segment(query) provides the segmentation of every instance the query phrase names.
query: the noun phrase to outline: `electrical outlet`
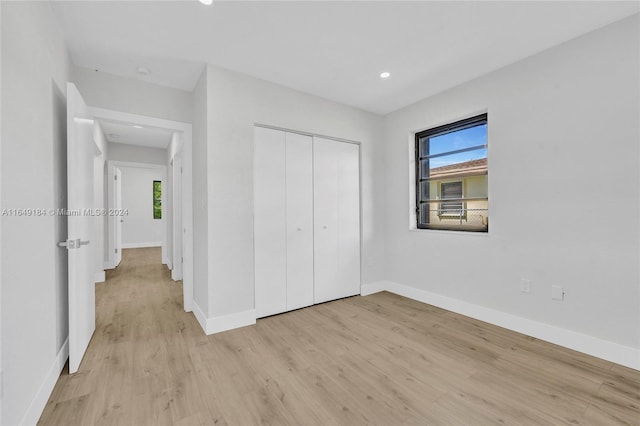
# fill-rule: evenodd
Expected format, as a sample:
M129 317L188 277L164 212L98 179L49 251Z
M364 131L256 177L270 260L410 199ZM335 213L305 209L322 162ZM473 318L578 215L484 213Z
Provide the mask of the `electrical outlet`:
M562 286L556 285L552 285L551 288L551 296L552 300L556 300L561 301L564 299L564 290Z
M528 279L524 279L524 278L520 280L520 289L522 293L527 293L528 295L531 291L531 281Z

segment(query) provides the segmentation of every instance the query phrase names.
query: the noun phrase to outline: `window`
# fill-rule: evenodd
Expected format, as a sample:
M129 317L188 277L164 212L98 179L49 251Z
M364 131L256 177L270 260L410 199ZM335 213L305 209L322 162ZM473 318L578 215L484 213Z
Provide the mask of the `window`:
M439 229L488 232L488 205L487 114L478 116L430 129L416 134L415 140L416 164L416 205L417 227L423 229Z
M162 200L161 202L162 194L162 190L161 181L153 181L153 219L162 219Z
M449 215L455 215L460 216L464 215L463 209L465 204L461 201L463 197L462 186L462 181L458 181L456 182L451 182L441 183L440 188L441 186L440 198L443 200L440 204L440 210L439 214L442 216ZM443 201L452 199L456 201Z

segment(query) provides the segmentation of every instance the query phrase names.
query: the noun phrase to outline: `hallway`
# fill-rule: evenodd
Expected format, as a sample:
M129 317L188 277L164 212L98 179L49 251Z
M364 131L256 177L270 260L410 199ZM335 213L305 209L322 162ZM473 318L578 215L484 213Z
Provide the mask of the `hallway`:
M184 312L182 308L182 283L171 281L170 272L161 262L161 248L124 249L122 261L118 268L107 272L107 282L96 285L96 330L77 374L69 377L66 367L60 377L40 420L40 424L169 424L187 416L194 406L186 401L187 390L193 382L194 372L189 360L189 342L196 336L201 339L205 337L192 314Z

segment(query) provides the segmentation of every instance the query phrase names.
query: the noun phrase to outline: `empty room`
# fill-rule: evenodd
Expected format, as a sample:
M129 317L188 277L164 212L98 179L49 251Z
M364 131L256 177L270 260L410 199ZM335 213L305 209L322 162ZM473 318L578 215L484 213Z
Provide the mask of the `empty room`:
M235 0L59 1L0 1L0 424L5 425L550 425L640 425L640 4L636 1L250 1Z

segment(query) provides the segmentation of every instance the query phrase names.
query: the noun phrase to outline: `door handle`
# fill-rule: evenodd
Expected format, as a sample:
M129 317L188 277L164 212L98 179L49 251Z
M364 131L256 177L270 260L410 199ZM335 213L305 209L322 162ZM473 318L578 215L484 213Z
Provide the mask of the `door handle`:
M72 240L68 240L60 242L57 243L57 246L67 248L67 250L69 250L79 248L84 245L88 245L90 242L90 240L83 241L80 239L74 239Z
M58 242L57 245L59 247L64 247L68 249L74 249L76 244L76 240L66 240L64 241Z

